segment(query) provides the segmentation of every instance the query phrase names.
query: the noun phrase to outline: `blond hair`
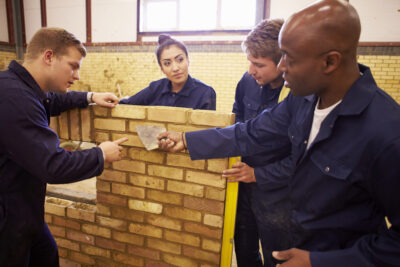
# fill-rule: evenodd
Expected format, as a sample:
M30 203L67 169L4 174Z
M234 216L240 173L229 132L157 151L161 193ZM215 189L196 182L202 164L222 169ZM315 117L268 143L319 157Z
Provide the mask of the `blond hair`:
M279 48L278 41L279 33L284 21L283 19L265 19L256 25L247 36L245 40L242 43L242 48L245 53L252 56L256 58L261 57L268 57L273 60L275 64L278 64L281 57L281 52Z
M47 50L52 50L55 56L58 57L65 55L67 52L67 48L72 47L76 47L83 57L87 56L86 55L86 50L81 41L72 34L64 29L58 28L42 28L36 32L27 46L27 50L25 56L25 60L29 61L35 59L42 53Z

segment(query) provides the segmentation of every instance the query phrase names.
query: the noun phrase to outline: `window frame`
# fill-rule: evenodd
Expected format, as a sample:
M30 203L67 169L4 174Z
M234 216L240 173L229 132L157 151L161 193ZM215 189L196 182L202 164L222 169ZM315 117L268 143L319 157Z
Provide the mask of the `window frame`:
M251 29L229 30L220 29L210 30L183 30L175 31L177 30L169 31L140 31L140 23L141 19L140 14L141 2L142 0L138 0L137 29L137 40L141 42L144 37L153 36L157 36L163 33L169 34L175 36L199 36L210 35L208 36L216 35L221 36L228 35L226 36L237 35L247 35ZM269 16L270 4L270 0L257 0L256 6L256 10L260 4L262 9L257 15L256 13L256 21L261 21ZM219 11L217 17L217 23L220 24L221 11L219 7ZM223 42L225 41L211 41L214 42ZM218 4L220 5L220 1L222 0L218 0ZM227 41L226 42L236 42L234 41ZM200 41L203 42L210 42L208 41ZM178 2L180 0L175 0Z

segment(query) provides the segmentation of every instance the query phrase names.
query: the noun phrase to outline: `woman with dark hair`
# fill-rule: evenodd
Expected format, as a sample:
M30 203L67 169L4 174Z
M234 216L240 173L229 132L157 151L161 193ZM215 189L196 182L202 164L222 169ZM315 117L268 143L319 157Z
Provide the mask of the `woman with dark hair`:
M188 74L189 60L187 48L183 43L170 37L169 35L161 34L158 41L158 45L156 51L157 60L162 72L166 75L166 78L151 82L149 86L136 94L126 99L121 99L120 104L143 105L166 106L184 107L188 108L214 110L216 109L216 95L214 89L198 80L193 78Z

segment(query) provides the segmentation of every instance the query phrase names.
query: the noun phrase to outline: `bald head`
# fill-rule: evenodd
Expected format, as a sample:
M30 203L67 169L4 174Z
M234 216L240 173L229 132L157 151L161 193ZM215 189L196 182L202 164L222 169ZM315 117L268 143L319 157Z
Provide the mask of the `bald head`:
M361 27L359 17L355 9L347 1L337 0L322 0L313 3L307 7L291 16L284 25L281 32L284 37L290 39L295 42L303 43L305 46L321 53L334 50L340 52L345 55L355 56L360 35Z
M292 15L284 24L279 35L279 45L282 52L282 57L278 67L283 74L286 86L290 88L293 95L303 95L317 94L320 98L320 107L326 107L341 99L353 83L357 80L360 75L357 59L357 47L361 29L360 22L357 12L348 2L340 0L320 0Z

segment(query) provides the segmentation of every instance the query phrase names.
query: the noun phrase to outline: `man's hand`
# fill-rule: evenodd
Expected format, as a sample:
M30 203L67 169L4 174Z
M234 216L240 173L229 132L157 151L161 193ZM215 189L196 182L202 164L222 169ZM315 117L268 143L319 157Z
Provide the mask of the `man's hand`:
M158 135L157 138L159 141L158 145L160 149L171 152L179 152L185 149L184 142L184 133L180 132L167 131Z
M288 250L282 251L275 251L271 254L275 259L285 261L284 263L275 265L278 267L311 267L310 255L309 251L302 250L295 248L293 248Z
M118 97L111 93L93 93L92 96L91 100L98 105L104 107L112 108L116 106L115 105L119 103L119 101Z
M126 137L113 141L108 141L104 142L99 145L99 148L101 148L104 154L106 163L107 162L112 162L117 161L121 159L121 152L123 148L120 144L127 141L129 139Z
M235 177L234 179L229 179L226 181L231 182L238 182L251 183L256 182L256 179L254 173L254 168L253 168L242 162L237 162L233 164L231 169L224 170L222 174L223 179L224 178Z

